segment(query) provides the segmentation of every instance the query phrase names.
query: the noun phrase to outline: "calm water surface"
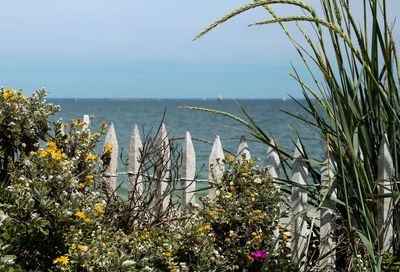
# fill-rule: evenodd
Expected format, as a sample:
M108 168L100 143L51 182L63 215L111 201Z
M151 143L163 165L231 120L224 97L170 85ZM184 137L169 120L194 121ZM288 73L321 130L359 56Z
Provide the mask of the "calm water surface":
M248 140L249 149L253 157L258 157L260 166L265 164L266 146L257 142L249 135L240 124L223 116L179 108L186 105L212 108L242 115L238 103L244 106L258 124L281 145L291 150L295 148L292 140L297 138L297 132L302 136L303 140L313 153L318 154L321 146L315 139L313 132L309 128L304 126L297 120L280 111L301 112L300 107L292 101L272 100L240 100L236 101L230 100L219 101L213 100L171 100L167 99L155 100L120 100L98 99L81 99L77 100L63 99L54 99L49 101L60 105L62 109L55 119L61 118L65 121L72 119L81 119L85 113L96 116L92 123L92 130L99 130L101 121L113 122L116 130L119 145L123 158L127 158L127 150L134 123L138 125L143 137L150 132L155 133L163 117L164 110L166 112L164 120L170 137L183 137L186 131L190 132L193 138L204 140L212 143L216 135L220 135L223 147L227 152L236 153L237 148L241 135L245 135ZM201 173L201 178L207 178L207 164L209 155L211 151L211 145L201 141L194 141L194 146L197 157L197 168ZM124 182L127 177L119 177L119 181ZM124 171L121 163L120 171ZM181 140L175 141L179 145Z

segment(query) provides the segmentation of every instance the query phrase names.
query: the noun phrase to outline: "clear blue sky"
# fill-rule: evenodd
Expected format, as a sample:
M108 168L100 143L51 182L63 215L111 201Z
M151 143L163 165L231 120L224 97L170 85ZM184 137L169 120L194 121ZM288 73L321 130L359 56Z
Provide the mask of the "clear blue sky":
M248 98L280 98L289 93L299 96L297 85L286 76L290 71L290 61L297 63L297 56L278 26L262 27L246 27L250 23L266 18L263 10L256 10L240 16L216 29L198 41L193 42L192 38L211 22L248 1L214 0L168 0L141 1L127 0L20 0L1 2L0 31L1 35L0 52L0 86L22 88L28 92L44 86L49 90L52 97L164 98L190 98L215 97L220 94L225 97ZM294 10L281 10L284 14Z

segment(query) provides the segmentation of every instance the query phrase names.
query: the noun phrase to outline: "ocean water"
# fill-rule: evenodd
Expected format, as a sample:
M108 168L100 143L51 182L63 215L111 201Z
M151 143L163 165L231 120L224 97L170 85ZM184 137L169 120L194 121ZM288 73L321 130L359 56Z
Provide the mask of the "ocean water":
M114 123L120 150L123 159L127 159L127 151L134 124L138 124L142 137L148 133L155 134L165 113L164 120L170 138L182 138L186 131L190 131L192 138L202 140L194 142L197 161L197 168L201 179L207 179L207 164L212 145L216 135L220 136L224 150L228 153L236 154L241 135L245 135L248 142L250 152L252 156L258 158L258 165L265 165L267 146L256 141L247 133L245 127L229 118L214 114L180 108L184 106L196 106L216 109L240 115L245 118L241 113L239 104L245 107L252 117L268 134L274 138L278 145L294 151L294 142L299 134L310 152L316 154L321 151L321 144L316 139L312 130L296 119L280 111L284 110L294 113L298 113L302 110L295 102L287 100L228 100L218 101L214 99L203 100L139 99L114 100L108 99L54 99L49 101L61 106L61 112L56 115L55 119L61 118L65 121L72 119L81 119L84 114L94 115L95 119L92 122L92 131L98 130L102 121ZM122 175L117 179L121 182L125 182L127 178ZM175 140L174 143L179 146L183 140ZM125 171L121 162L120 171Z

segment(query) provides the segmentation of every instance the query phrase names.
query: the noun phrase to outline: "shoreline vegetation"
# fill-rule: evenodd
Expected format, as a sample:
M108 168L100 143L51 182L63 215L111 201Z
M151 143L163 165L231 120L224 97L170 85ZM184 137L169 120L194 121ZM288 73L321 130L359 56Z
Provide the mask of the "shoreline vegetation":
M265 11L270 18L248 25L254 27L267 26L271 24L279 25L300 56L312 80L303 80L295 66L290 76L297 81L307 104L298 103L304 109L304 114L287 113L315 130L330 155L322 160L307 156L307 147L300 142L302 152L311 175L305 187L301 187L311 198L308 203L310 209L320 209L328 204L335 204L337 208L327 210L335 225L337 237L326 243L337 243L334 249L318 258L327 259L327 267L319 268L323 270L368 271L398 271L400 262L399 193L399 170L400 110L399 106L400 70L398 55L398 41L393 35L397 29L395 22L389 21L388 14L389 2L384 0L365 0L358 4L345 0L320 0L320 11L304 1L290 0L256 0L240 7L216 21L196 36L195 40L203 36L221 24L240 14L257 8ZM186 108L223 115L240 123L257 139L276 150L280 154L283 161L296 159L283 148L274 145L268 135L251 117L246 110L242 108L243 117L210 109L195 107ZM316 162L323 165L325 159L332 163L333 177L328 184L323 184L318 173L314 171L310 162ZM276 4L298 7L299 15L279 16L274 8ZM312 233L319 230L312 224L304 252L313 245ZM382 171L379 161L387 157L390 166ZM282 183L293 187L288 176L281 179ZM362 16L356 18L354 9L361 6ZM307 270L313 269L305 263L300 269ZM385 148L380 142L388 143ZM300 36L293 35L295 30ZM336 261L332 262L332 253ZM285 166L290 169L290 164Z
M365 0L360 3L364 15L355 19L350 0L320 0L320 13L307 3L297 0L256 0L241 7L212 24L198 35L196 39L241 13L254 9L265 10L266 21L255 22L252 27L278 24L301 57L313 80L305 83L294 67L291 77L299 83L304 100L292 99L304 110L303 114L286 112L290 116L307 125L316 132L327 153L324 159L309 157L308 146L299 138L295 154L274 143L268 133L255 122L245 108L241 107L242 117L218 110L189 106L185 108L224 116L241 124L253 137L273 150L282 164L282 170L278 178L243 155L236 157L224 155L218 147L209 195L200 199L202 205L193 205L183 215L168 197L168 187L174 188L180 180L176 176L182 166L178 162L182 154L163 136L146 135L143 143L133 142L140 151L136 166L140 172L131 173L136 181L128 199L123 199L114 193L115 175L109 169L119 157L111 141L97 149L101 137L106 134L107 125L103 124L99 131L91 131L88 120L49 121L61 108L46 101L46 90L39 90L27 98L20 89L0 88L0 271L352 271L400 271L400 172L400 113L398 43L393 36L395 24L388 21L386 0ZM277 4L295 6L299 15L280 17L274 8ZM322 214L320 225L310 214ZM300 41L293 38L292 31L299 31ZM281 221L291 213L290 223ZM292 182L291 172L300 183ZM320 166L325 166L323 173L319 172Z

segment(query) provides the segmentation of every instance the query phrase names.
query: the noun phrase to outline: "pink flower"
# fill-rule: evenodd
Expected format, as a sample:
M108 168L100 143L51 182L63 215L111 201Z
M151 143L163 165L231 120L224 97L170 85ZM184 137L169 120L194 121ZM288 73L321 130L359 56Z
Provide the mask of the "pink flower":
M269 257L269 253L267 251L263 250L256 250L256 251L251 254L251 255L254 259L263 260L268 259Z

